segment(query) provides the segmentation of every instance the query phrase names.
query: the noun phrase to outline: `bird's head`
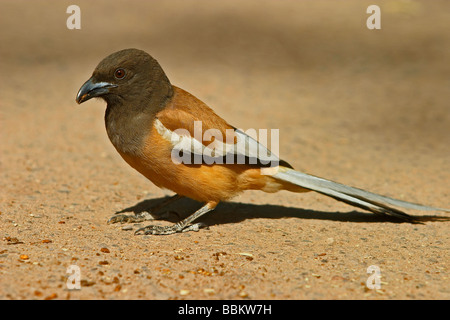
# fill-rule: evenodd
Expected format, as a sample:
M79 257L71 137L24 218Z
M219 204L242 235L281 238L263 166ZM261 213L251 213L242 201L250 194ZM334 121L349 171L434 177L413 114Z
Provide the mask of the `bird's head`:
M144 51L136 49L126 49L114 53L108 56L101 61L95 69L91 77L80 88L76 97L76 102L80 104L92 98L97 97L104 99L107 103L128 102L136 102L136 99L141 99L146 97L149 99L153 96L166 95L171 92L171 85L164 72L157 61Z

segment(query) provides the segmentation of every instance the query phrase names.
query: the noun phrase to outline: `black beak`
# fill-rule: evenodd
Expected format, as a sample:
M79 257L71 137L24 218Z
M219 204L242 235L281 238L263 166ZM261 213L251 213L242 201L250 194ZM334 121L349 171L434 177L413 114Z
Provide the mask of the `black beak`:
M96 82L98 83L93 82L93 78L91 77L90 79L85 82L79 90L76 99L76 103L80 104L92 98L101 96L105 94L109 93L111 87L112 88L117 87L117 85L106 82Z

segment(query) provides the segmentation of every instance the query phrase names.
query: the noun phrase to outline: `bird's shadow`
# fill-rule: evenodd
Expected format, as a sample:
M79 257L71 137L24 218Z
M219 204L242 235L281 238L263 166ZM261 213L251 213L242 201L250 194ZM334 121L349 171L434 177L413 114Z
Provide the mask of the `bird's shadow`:
M347 222L368 223L378 223L382 222L401 223L422 223L430 221L450 221L450 217L436 216L426 215L422 216L414 215L415 222L405 221L397 218L360 211L334 212L321 211L276 205L264 204L258 205L245 203L231 202L222 202L217 207L212 214L208 214L198 219L208 225L218 225L230 223L238 223L247 219L264 218L269 219L292 218L323 220ZM175 215L167 215L162 219L173 222L177 222L181 219L187 217L203 205L196 201L187 198L183 198L161 209L159 213L170 211L178 213ZM137 214L144 212L149 212L157 217L156 213L151 212L151 209L167 198L146 199L140 202L135 205L116 212L118 214L132 213Z

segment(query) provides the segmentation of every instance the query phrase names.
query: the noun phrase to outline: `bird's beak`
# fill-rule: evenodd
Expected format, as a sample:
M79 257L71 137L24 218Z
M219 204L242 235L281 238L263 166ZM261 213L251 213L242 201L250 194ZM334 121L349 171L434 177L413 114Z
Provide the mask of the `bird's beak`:
M79 90L76 99L76 103L80 104L94 97L98 97L103 95L109 93L111 87L112 88L117 87L117 85L106 82L94 82L93 78L91 77L90 79L85 82Z

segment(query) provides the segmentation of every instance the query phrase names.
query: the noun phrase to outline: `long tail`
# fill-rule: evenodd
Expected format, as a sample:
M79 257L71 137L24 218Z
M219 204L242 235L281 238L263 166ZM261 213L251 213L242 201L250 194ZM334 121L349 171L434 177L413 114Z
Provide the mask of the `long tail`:
M436 208L399 200L376 194L360 189L348 186L310 175L285 167L280 166L277 172L272 177L326 195L335 199L360 208L379 214L383 214L392 216L409 221L414 221L414 217L411 216L402 211L390 206L395 206L409 209L435 211L441 211L450 212L449 209Z

